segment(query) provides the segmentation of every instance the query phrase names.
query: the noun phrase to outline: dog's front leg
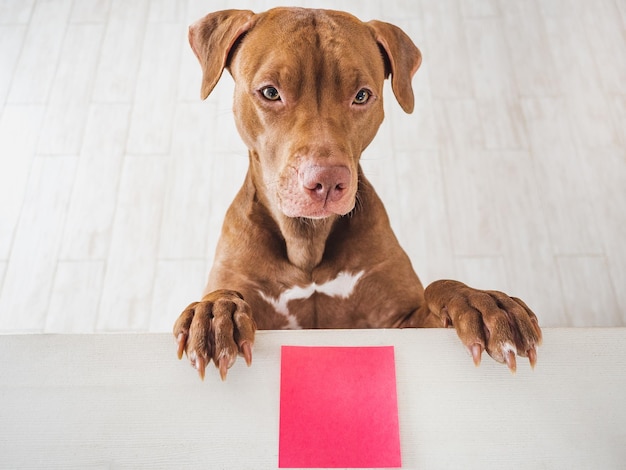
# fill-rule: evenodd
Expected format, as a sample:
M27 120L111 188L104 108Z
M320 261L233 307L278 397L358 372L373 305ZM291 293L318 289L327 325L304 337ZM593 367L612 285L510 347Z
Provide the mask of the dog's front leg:
M516 369L516 354L528 358L533 368L537 359L537 347L541 344L542 334L536 316L523 301L500 292L474 289L458 281L442 280L431 283L424 291L425 307L440 320L443 327L454 326L459 337L471 354L476 365L480 363L482 353L485 349L497 362L506 363L513 373Z
M248 304L238 292L229 290L217 290L204 296L201 301L190 304L179 317L174 326L173 332L178 344L178 354L179 360L185 352L203 380L206 366L212 359L219 370L223 381L226 377L227 371L234 363L238 354L242 355L245 359L247 364L251 365L252 355L252 347L254 340L256 325L251 315L251 310Z

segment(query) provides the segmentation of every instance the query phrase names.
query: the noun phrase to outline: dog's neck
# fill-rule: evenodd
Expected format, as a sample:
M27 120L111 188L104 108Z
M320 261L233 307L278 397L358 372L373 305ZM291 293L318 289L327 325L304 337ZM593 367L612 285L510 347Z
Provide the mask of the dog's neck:
M287 257L290 263L305 271L309 272L319 265L323 257L329 235L338 216L334 216L316 220L300 218L291 218L280 214L274 217L277 222L285 241Z

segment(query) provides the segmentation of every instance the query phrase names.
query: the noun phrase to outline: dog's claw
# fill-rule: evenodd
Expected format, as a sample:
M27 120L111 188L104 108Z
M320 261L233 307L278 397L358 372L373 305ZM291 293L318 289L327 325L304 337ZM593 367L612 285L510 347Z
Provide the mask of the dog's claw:
M453 325L447 309L448 308L444 307L441 310L440 315L442 320L442 324L443 328L447 328Z
M243 356L246 362L247 366L250 366L252 362L252 351L250 343L248 341L244 341L241 345L241 348Z
M207 362L202 357L198 356L196 359L195 363L195 367L197 370L202 381L205 377L205 373Z
M221 356L223 357L220 357L218 366L221 379L223 382L226 379L228 370L229 362L228 358L225 356Z
M535 348L531 347L527 352L527 356L529 360L531 368L534 369L537 361L537 352Z
M477 368L480 365L482 356L483 349L481 345L477 343L476 343L471 346L470 350L472 357L474 363Z
M178 343L177 355L179 360L182 359L183 354L185 349L186 341L186 336L184 333L180 333L177 337L177 345Z
M516 361L515 352L510 350L505 352L504 357L506 363L511 373L515 374L516 370Z

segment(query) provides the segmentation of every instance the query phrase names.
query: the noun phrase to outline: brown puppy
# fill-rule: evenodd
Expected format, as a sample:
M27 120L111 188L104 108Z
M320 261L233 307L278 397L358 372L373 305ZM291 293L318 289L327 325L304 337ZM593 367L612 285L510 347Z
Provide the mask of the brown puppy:
M412 113L414 102L411 80L421 62L421 54L406 34L393 25L377 21L363 22L343 12L280 7L258 15L250 11L229 10L210 14L189 27L189 41L203 69L201 98L207 98L226 67L235 80L234 113L239 133L249 150L249 170L243 185L228 211L203 299L188 306L173 326L180 358L185 351L202 378L207 364L213 359L223 378L239 353L250 363L255 329L316 328L454 327L478 365L483 350L515 371L517 354L528 358L534 367L541 333L535 314L520 300L495 291L479 291L452 280L435 281L424 290L407 257L392 232L383 204L361 171L359 157L373 139L383 119L382 91L384 79L391 75L392 90L404 111Z

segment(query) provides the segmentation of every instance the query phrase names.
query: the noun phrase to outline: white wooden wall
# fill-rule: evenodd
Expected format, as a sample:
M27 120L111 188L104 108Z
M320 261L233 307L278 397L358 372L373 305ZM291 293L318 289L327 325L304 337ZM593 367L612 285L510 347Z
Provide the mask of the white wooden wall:
M187 25L209 11L226 8L267 9L275 1L1 0L0 5L0 332L168 331L181 309L201 293L226 208L240 184L247 165L246 151L235 131L231 109L232 81L227 74L206 102L199 101L201 71L185 39ZM415 78L416 112L406 116L388 92L386 98L386 120L376 140L363 156L365 170L386 203L393 224L424 283L443 277L460 279L476 287L501 289L525 299L546 326L626 326L626 0L387 0L379 2L293 0L293 4L349 10L364 20L377 18L401 25L423 51L424 61Z

